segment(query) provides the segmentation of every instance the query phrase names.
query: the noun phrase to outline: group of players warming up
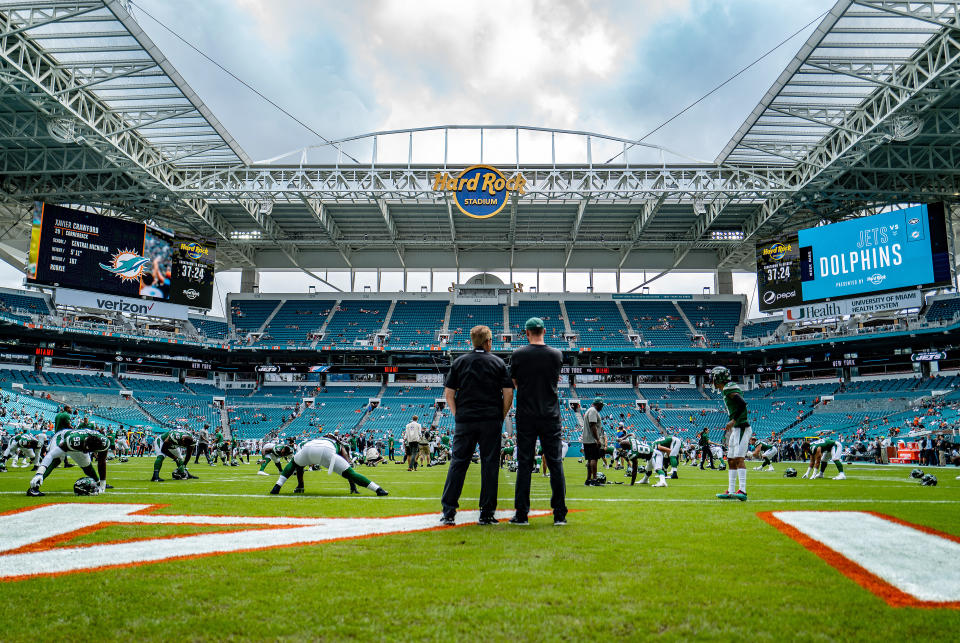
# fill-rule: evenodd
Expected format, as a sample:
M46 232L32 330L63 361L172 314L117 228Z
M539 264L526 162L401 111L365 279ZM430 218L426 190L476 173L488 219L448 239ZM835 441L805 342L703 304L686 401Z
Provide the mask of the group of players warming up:
M54 435L43 459L39 460L40 444L18 439L12 441L16 451L33 460L36 472L30 481L26 495L33 497L44 496L41 487L48 476L60 465L69 466L68 457L86 474L73 485L77 495L97 495L112 487L106 484L106 464L108 451L115 448L116 435L82 426L78 428L71 427L71 408L67 405L54 418ZM268 442L263 445L261 466L258 474L267 475L263 470L272 461L281 474L270 493L276 495L290 476L296 475L298 483L295 493L304 493L304 470L308 467L319 470L326 469L328 473L335 472L348 481L351 493L359 493L358 487L365 487L380 496L388 495L387 491L353 469L350 463L350 450L337 437L333 436L308 441L297 447L293 440ZM198 436L190 430L175 428L154 436L153 446L155 457L151 482L164 482L160 475L164 460L171 459L176 467L170 476L176 480L199 479L186 468L198 442ZM281 467L281 458L290 458L285 467ZM5 452L1 465L11 456ZM95 459L99 465L96 469L92 464Z
M106 484L106 461L117 440L116 432L94 430L83 425L77 428L71 426L70 406L66 406L54 419L54 434L41 461L42 443L33 435L16 435L0 459L1 468L11 456L24 456L33 462L36 473L30 481L27 496L42 496L41 486L55 468L71 458L87 476L76 483L75 490L80 495L94 495L112 487ZM380 496L388 495L387 491L353 469L351 451L338 435L334 434L296 444L293 438L268 440L262 444L258 475L269 475L265 470L272 461L280 476L269 493L276 496L290 477L297 476L297 485L293 493L304 493L304 474L306 469L336 473L349 483L351 493L359 493L359 487L364 487ZM711 385L721 394L729 420L724 428L728 482L727 489L715 495L718 499L746 501L747 468L745 463L748 452L763 462L753 470L773 471L772 461L778 453L776 445L753 438L746 403L741 390L726 367L715 367L710 372ZM627 433L621 421L615 443L620 450L615 456L612 447L607 448L610 456L624 464L631 484L648 484L652 475L658 477L653 487L667 487L667 477L677 478L683 440L673 436L662 436L647 442ZM207 440L206 427L198 433L177 427L153 438L154 462L152 482L164 482L160 475L165 458L174 461L172 478L176 480L198 479L186 468L195 449L198 460L202 450L212 465L210 454L202 448ZM811 445L809 466L802 479L820 479L832 461L839 471L834 480L844 480L841 442L833 439L824 439ZM595 438L600 436L598 412L605 406L602 398L596 398L584 418ZM513 460L514 443L506 436L502 445L501 464ZM592 459L585 449L589 484L596 484L596 459ZM216 433L214 453L221 451L225 442L220 432ZM701 448L714 448L715 443L703 444L707 437L701 437ZM796 475L795 470L789 468L785 475ZM95 458L99 466L95 469L91 464ZM636 481L642 468L643 477Z

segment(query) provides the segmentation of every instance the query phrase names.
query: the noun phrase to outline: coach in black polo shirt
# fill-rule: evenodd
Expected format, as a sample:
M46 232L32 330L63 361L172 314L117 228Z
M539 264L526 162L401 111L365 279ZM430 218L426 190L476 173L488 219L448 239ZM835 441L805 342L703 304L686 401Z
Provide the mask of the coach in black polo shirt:
M517 390L517 408L515 426L517 438L517 456L518 468L515 491L515 514L510 524L526 525L530 505L529 492L536 440L539 436L543 456L549 468L552 493L551 500L555 525L566 525L565 484L562 460L561 419L557 387L562 364L562 351L545 345L543 320L535 317L527 320L525 326L528 345L513 351L510 368L512 380Z
M480 525L496 524L497 520L494 515L497 503L502 422L513 402L513 387L504 361L489 352L492 347L492 334L489 326L479 325L470 330L474 350L454 360L445 382L445 397L447 405L455 418L455 430L449 467L441 501L443 513L440 524L452 525L468 467L475 449L479 445L481 465Z

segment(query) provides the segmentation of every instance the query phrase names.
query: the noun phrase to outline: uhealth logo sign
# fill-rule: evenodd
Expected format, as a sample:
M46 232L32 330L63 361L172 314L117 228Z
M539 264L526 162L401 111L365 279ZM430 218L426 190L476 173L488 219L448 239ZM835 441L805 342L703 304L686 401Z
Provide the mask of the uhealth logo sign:
M495 167L484 165L475 165L464 169L456 178L445 172L437 173L434 178L433 191L451 191L457 206L466 216L482 219L492 217L497 214L505 207L510 193L523 194L526 180L522 175L517 174L508 179Z

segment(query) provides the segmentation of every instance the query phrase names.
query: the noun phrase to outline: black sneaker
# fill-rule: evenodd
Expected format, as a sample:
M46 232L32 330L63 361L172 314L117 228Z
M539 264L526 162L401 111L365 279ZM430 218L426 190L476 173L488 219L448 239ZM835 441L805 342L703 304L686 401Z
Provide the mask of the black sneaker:
M279 495L281 489L280 485L274 485L270 492L271 495Z
M566 520L565 516L560 518L556 517L555 516L554 522L554 526L565 526L568 524Z
M376 495L379 496L385 496L389 495L387 491L386 490L382 488L378 488L376 491Z
M297 487L294 489L294 493L297 494L303 494L304 492L304 487Z
M443 526L450 526L455 525L455 517L452 515L442 515L439 523Z
M188 471L186 471L187 477L187 479L199 479L199 476L194 475Z
M670 478L673 479L677 479L679 478L678 473L675 469L671 474Z
M478 521L478 525L484 526L496 524L500 521L493 516L481 516Z
M155 474L151 479L150 481L153 482L163 482L164 480L157 475Z
M27 496L32 497L41 497L46 495L37 488L33 487L29 487L26 493Z
M525 526L530 524L526 516L516 515L510 519L508 523L515 525L520 525Z
M106 484L105 485L105 489L114 489L114 487L108 483Z

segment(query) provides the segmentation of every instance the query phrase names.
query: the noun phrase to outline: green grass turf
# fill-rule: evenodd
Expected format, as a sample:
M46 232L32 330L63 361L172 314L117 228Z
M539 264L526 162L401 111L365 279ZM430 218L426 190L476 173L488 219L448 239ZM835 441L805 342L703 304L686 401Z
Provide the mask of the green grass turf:
M530 527L476 526L201 558L0 584L0 631L4 640L34 640L58 637L68 640L413 639L509 639L634 640L654 634L666 639L763 640L956 640L957 611L891 607L758 518L758 511L793 509L873 510L953 534L960 534L960 469L937 469L940 486L927 489L908 479L909 468L849 466L847 481L784 479L781 473L748 472L749 503L723 502L713 496L726 485L726 474L681 467L681 478L665 489L619 485L583 488L583 467L571 458L566 464L570 514L568 527L555 528L549 518L532 519ZM80 470L56 470L43 486L49 496L37 500L23 495L32 472L18 468L0 476L0 512L50 501L159 503L161 513L312 516L385 516L438 511L446 466L410 473L395 464L360 470L390 491L389 498L347 496L347 482L324 472L307 472L305 496L293 496L291 481L279 498L266 495L276 478L256 476L254 464L234 468L195 466L201 480L149 484L152 457L110 466L109 480L117 489L97 498L74 498L69 492ZM472 465L464 493L464 509L476 508L478 468ZM534 475L534 508L548 508L549 481ZM514 474L501 473L501 508L511 509ZM610 480L623 480L622 472L608 471ZM923 555L904 543L904 553Z
M94 532L81 534L71 539L58 542L55 546L66 547L98 543L104 543L136 539L147 539L174 536L235 530L238 527L226 526L180 525L164 525L114 525L106 526Z

